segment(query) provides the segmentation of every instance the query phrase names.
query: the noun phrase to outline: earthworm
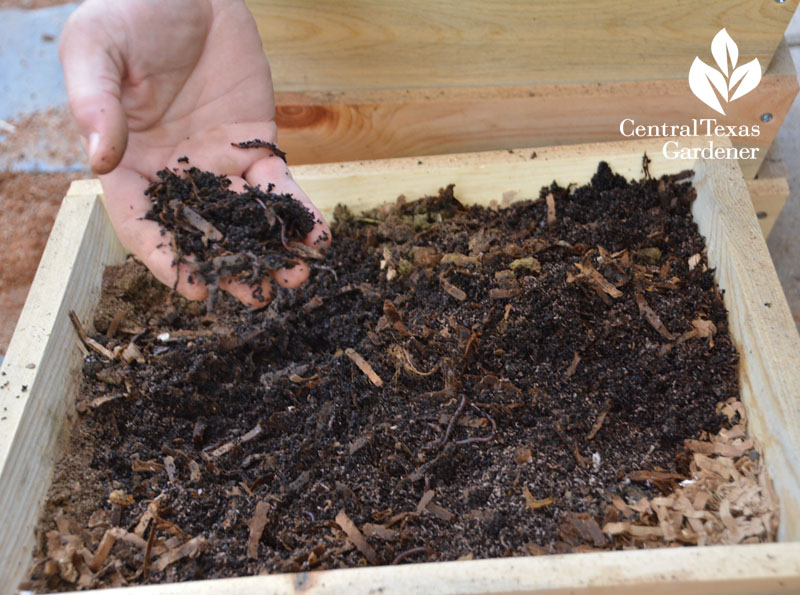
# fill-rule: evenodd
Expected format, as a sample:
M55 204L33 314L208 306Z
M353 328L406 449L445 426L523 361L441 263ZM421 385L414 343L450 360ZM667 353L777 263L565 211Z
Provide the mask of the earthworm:
M492 426L493 430L489 436L481 437L474 437L454 442L454 444L461 445L477 442L488 442L496 438L497 432L497 427L495 422L491 416L490 417L487 412L485 415L490 422ZM472 405L479 413L483 413L480 409Z
M391 565L395 565L406 558L415 554L423 552L427 552L430 558L430 551L427 546L420 546L418 547L412 548L401 553L391 562Z

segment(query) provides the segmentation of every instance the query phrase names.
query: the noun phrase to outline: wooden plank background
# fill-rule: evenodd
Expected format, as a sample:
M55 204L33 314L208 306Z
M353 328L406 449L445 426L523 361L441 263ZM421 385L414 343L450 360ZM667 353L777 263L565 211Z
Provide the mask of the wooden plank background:
M740 161L746 179L753 179L799 89L796 75L787 47L783 44L756 90L727 105L727 116L721 116L698 100L690 91L685 75L679 80L502 87L476 87L367 91L276 93L279 145L287 152L290 165L425 155L624 140L619 129L621 120L631 117L638 124L690 124L693 118L716 118L719 124L760 126L760 136L732 138L734 146L759 147L758 159ZM770 122L761 122L761 116L766 113L773 115Z
M685 79L695 55L711 62L710 43L715 34L725 26L738 45L742 60L757 57L765 70L799 1L751 0L637 0L497 0L490 2L478 0L246 0L255 17L271 64L277 91L336 91L463 86L557 84L581 82Z

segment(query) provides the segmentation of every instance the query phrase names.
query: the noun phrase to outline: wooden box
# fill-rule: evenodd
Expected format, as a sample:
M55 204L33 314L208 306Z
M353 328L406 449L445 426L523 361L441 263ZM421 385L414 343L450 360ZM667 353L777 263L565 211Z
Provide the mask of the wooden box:
M486 3L475 0L350 0L322 3L311 0L246 0L256 20L273 71L280 144L293 164L332 162L622 140L619 123L627 117L643 125L683 125L695 118L716 118L721 125L760 125L759 137L733 138L734 145L759 147L757 159L739 162L746 179L754 178L798 90L796 74L782 36L798 3L794 0L694 0L621 2L610 0L501 0ZM764 76L757 88L726 106L726 115L718 114L691 94L687 79L695 56L713 65L710 47L715 34L725 27L739 48L740 64L758 57Z
M627 177L641 177L642 153L652 156L651 172L655 175L693 168L698 196L692 211L701 233L707 238L708 256L730 312L730 330L741 354L740 377L742 398L748 411L751 434L759 441L781 505L779 544L663 549L420 564L253 577L125 589L125 593L399 593L775 593L800 591L800 341L764 243L739 166L728 161L666 160L660 154L661 141L614 143L537 149L537 159L530 159L531 151L497 152L296 167L293 174L328 216L342 196L354 197L349 206L356 210L394 200L400 192L411 198L433 193L440 187L455 182L458 197L467 202L500 202L538 196L539 188L555 180L562 184L587 182L602 158ZM86 325L91 320L105 266L123 261L125 254L106 217L98 181L73 182L56 221L29 296L2 367L0 438L0 594L12 594L30 564L37 516L46 493L53 466L74 415L74 399L79 382L82 355L67 313L73 309Z

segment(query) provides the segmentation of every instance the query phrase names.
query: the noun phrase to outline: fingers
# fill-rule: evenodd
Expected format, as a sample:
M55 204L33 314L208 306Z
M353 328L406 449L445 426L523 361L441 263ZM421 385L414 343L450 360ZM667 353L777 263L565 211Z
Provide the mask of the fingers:
M120 101L120 92L124 63L108 34L108 26L100 26L92 13L95 9L93 5L79 7L66 23L61 38L59 49L70 107L83 140L91 167L98 174L108 173L119 163L126 148L128 133L126 117Z
M174 288L188 299L201 300L208 296L208 291L190 264L183 263L176 267L175 259L177 254L172 235L164 230L157 222L143 219L151 206L150 199L143 193L150 182L138 173L123 167L101 177L106 200L106 208L112 223L122 244L142 261L159 281ZM191 255L181 255L183 259L191 258Z

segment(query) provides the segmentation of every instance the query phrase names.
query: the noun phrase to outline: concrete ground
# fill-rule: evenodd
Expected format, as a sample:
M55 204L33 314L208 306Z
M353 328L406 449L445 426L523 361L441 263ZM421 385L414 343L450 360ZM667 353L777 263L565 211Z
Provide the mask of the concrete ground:
M0 261L0 354L5 351L59 202L72 178L88 174L78 135L70 120L57 50L58 36L65 20L79 4L60 0L0 0L0 240L4 244L5 256ZM796 322L800 325L800 146L800 97L794 103L778 135L774 152L782 158L787 172L791 195L768 240L768 245ZM787 38L796 67L800 67L800 10L787 30Z

